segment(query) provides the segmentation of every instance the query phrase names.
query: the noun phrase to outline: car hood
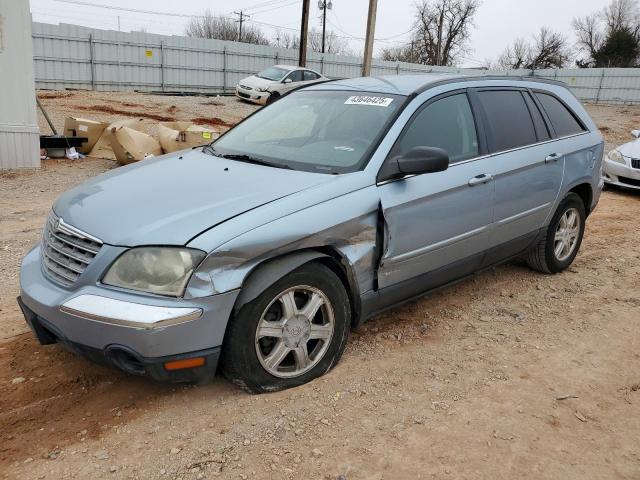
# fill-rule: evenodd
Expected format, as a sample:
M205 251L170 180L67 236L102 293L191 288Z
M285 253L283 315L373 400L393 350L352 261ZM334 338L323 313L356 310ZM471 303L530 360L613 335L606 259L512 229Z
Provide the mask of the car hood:
M86 182L62 195L54 205L54 212L67 223L109 244L121 246L154 245L183 245L200 233L243 213L300 191L332 181L333 175L281 169L214 157L198 149L190 151L146 160L116 169Z
M632 158L636 159L640 158L640 139L636 140L632 141L617 147L617 149L623 156Z
M274 85L279 83L279 82L262 78L253 75L240 80L239 84L251 87L255 89L258 88L266 88Z

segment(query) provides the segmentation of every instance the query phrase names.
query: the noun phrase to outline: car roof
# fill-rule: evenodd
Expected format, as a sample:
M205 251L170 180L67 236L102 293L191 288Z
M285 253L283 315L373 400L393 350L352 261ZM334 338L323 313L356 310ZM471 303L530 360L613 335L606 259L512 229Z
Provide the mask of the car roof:
M279 64L275 65L272 67L284 69L292 71L293 70L301 69L305 69L306 68L291 65Z
M438 84L460 81L505 80L515 83L521 81L531 81L564 85L560 82L532 77L504 76L440 73L426 73L425 74L395 75L352 78L332 81L319 84L305 88L305 90L315 89L354 90L391 94L408 95L420 92Z

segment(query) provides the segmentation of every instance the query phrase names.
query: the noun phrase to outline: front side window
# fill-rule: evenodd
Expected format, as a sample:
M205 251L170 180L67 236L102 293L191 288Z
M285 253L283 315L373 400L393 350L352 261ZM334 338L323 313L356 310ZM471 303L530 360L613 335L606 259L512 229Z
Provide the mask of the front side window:
M548 116L555 131L557 136L560 137L577 134L582 132L585 130L572 113L556 98L549 94L538 92L535 94Z
M478 143L475 123L468 99L466 94L460 93L443 98L428 105L412 119L410 124L394 147L390 156L403 155L413 148L421 146L443 148L448 154L452 164L478 155Z
M531 115L521 92L517 90L488 90L478 92L478 97L486 114L491 137L490 146L492 152L498 152L533 144L537 142L536 133Z
M256 75L257 77L273 81L281 81L283 78L290 70L285 69L277 67L271 67L262 71Z
M285 96L271 105L260 110L229 131L212 144L214 156L234 156L243 155L279 166L307 171L318 171L324 173L343 173L361 170L368 158L367 154L388 127L396 111L400 108L405 97L399 95L377 94L362 92L301 90Z

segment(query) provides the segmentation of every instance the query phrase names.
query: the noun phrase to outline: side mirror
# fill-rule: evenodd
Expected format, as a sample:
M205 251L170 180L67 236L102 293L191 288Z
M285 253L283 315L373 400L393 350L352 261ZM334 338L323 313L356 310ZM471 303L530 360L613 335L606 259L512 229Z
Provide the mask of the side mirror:
M640 130L632 130L631 133L632 136L636 138L640 138Z
M446 151L440 148L419 146L413 148L403 155L395 157L385 162L378 175L378 181L384 181L403 177L409 175L418 175L422 174L440 172L448 169L449 163L449 157Z
M292 83L292 79L290 78L285 78L283 82L283 83L288 84L288 83Z

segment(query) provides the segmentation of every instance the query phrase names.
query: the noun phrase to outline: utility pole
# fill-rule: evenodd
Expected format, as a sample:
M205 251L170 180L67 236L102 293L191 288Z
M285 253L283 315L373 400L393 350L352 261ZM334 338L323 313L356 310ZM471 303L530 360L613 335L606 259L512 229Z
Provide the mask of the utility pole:
M233 11L234 14L239 16L239 20L236 20L237 23L239 23L239 27L238 40L240 43L242 40L242 29L243 23L245 20L245 18L249 18L250 16L245 14L241 9L239 12Z
M371 68L373 48L375 31L377 4L377 0L369 0L369 4L367 24L365 46L362 72L362 76L369 76Z
M299 67L306 67L307 46L308 32L309 16L310 4L310 0L303 0L303 4L301 22L301 30L299 54Z
M117 16L118 28L119 33L121 31L120 16Z
M326 34L326 15L327 9L332 10L332 0L319 0L318 7L323 11L322 18L322 40L321 53L325 54Z

